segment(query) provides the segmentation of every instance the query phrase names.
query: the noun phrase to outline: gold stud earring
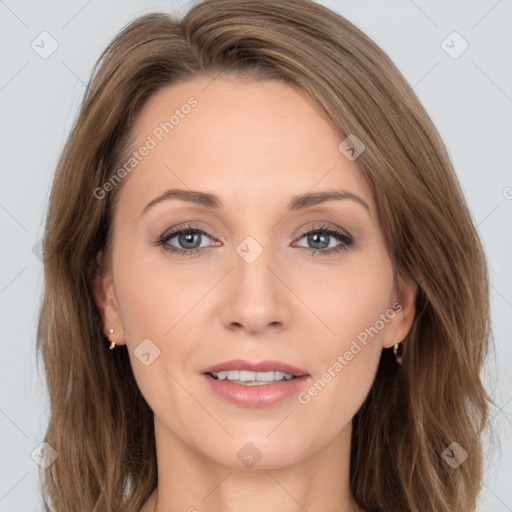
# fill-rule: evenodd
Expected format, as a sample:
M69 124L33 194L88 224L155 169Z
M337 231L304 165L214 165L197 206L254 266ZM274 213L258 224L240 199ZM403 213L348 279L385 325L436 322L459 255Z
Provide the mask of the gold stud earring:
M110 328L107 331L107 335L110 336L114 333L114 329ZM110 340L111 342L111 344L109 348L110 350L114 349L116 345L114 341Z

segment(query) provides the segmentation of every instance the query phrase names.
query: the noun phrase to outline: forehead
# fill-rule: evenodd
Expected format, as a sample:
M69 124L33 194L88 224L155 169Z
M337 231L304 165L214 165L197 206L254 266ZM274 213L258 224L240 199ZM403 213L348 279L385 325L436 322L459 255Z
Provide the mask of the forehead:
M307 95L279 81L248 80L235 77L224 78L198 77L163 88L150 98L141 112L132 132L131 149L136 152L145 146L150 147L131 172L126 188L130 201L141 204L167 188L188 188L213 192L222 197L239 199L235 203L262 207L261 198L287 201L291 195L298 195L310 191L342 188L363 196L371 204L371 193L356 162L348 160L338 148L344 137L334 129L327 117Z

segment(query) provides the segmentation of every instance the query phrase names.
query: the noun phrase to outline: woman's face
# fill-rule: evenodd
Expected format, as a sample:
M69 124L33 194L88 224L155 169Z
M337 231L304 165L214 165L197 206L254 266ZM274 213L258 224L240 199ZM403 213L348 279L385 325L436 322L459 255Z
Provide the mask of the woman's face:
M351 153L342 152L338 147L343 140L307 98L288 86L275 81L251 81L234 78L198 78L161 89L146 105L134 129L132 141L136 154L126 166L115 215L111 265L97 293L106 328L115 328L113 340L128 347L135 378L154 415L161 439L235 468L256 459L259 467L274 468L300 462L350 433L351 421L372 385L382 349L404 339L414 316L412 282L395 288L392 266L378 221L372 193ZM321 200L324 193L332 194L330 200ZM173 234L179 228L189 232Z

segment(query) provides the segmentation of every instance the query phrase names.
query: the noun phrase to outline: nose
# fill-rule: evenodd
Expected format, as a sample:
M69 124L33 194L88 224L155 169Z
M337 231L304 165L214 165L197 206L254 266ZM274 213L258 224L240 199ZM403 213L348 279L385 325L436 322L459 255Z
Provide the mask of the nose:
M253 261L249 258L245 258L243 252L235 255L233 262L233 268L229 274L224 289L221 317L223 325L229 330L242 332L247 335L256 336L274 333L289 326L291 314L290 307L290 302L292 295L286 285L287 275L273 255L271 250L266 249Z

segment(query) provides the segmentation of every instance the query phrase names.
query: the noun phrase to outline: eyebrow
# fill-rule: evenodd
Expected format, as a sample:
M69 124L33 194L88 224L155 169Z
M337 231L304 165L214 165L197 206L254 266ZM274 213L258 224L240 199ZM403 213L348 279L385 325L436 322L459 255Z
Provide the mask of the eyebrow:
M200 191L180 189L169 189L149 202L142 211L142 214L157 204L167 200L177 199L199 205L210 209L219 209L223 207L223 203L217 195ZM292 196L286 211L293 211L305 209L327 201L348 199L354 201L364 207L370 213L370 208L366 202L360 197L346 190L339 191L329 191L309 193Z

